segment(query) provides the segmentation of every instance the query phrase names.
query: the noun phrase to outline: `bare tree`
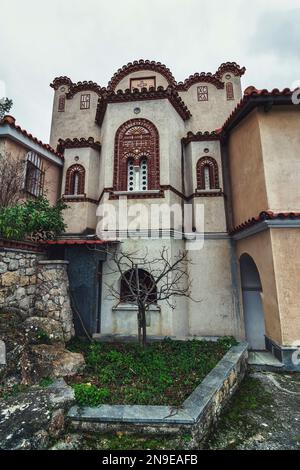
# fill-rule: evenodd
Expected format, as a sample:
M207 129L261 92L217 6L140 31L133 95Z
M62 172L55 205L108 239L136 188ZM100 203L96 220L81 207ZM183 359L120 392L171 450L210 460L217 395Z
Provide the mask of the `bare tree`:
M25 166L23 160L13 156L7 152L0 155L0 207L7 207L13 205L21 199L24 180L25 174L24 176Z
M173 258L169 256L168 249L163 247L156 258L148 258L148 249L143 256L139 256L135 253L127 253L118 249L108 252L108 262L109 268L107 274L112 275L118 274L121 282L121 288L116 288L115 284L111 284L105 283L112 296L118 300L118 304L122 302L135 303L138 308L137 318L138 330L138 340L141 345L145 347L147 340L146 314L150 307L160 301L166 301L173 308L175 308L174 301L176 297L187 297L192 299L191 294L191 284L188 272L188 263L190 263L186 251L181 251Z

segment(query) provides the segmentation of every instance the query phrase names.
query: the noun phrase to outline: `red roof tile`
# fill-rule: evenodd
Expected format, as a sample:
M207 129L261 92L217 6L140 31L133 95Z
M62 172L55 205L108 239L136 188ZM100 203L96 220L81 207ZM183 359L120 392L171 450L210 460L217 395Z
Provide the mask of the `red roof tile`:
M285 98L292 97L294 90L286 88L281 91L276 88L270 91L266 89L258 90L253 86L249 86L244 92L244 96L237 105L223 125L221 131L227 131L230 126L236 119L241 112L245 110L248 104L252 101L254 107L259 104L259 99L271 97L275 98L274 99L282 97ZM249 113L251 110L249 108ZM289 103L292 104L292 101Z
M9 125L10 127L29 139L33 142L39 145L46 150L63 160L64 159L63 155L58 152L55 150L48 144L43 143L43 142L35 137L30 133L23 129L18 125L16 125L14 117L9 115L5 115L1 121L0 119L0 126Z
M268 220L274 220L276 219L281 220L285 220L289 219L291 220L300 219L300 212L283 212L277 213L270 211L262 211L258 216L254 217L251 218L239 225L230 231L230 234L235 234L256 224L263 221Z

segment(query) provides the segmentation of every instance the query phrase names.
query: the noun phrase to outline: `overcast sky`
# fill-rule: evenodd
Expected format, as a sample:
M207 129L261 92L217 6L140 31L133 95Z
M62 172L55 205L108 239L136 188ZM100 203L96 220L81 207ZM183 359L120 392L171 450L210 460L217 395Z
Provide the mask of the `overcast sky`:
M53 90L48 86L55 76L68 75L73 81L92 80L104 87L118 68L130 61L142 58L159 61L167 65L177 80L183 80L194 72L214 72L223 61L235 61L248 69L242 81L243 89L252 84L259 88L290 87L300 78L300 0L195 0L10 0L5 2L1 0L0 13L0 81L4 82L7 96L13 99L14 105L11 111L20 125L44 141L48 143L52 108Z

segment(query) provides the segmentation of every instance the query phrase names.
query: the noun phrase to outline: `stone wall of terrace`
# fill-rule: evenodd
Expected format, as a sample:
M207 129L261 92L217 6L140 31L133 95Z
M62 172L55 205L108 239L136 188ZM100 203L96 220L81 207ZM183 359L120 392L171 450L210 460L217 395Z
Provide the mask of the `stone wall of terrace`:
M0 244L0 310L11 309L16 309L23 320L28 330L38 330L44 332L52 340L63 342L70 340L74 335L73 319L68 290L69 286L67 271L68 261L48 261L45 254L41 252L19 249L17 243L15 248L8 248Z

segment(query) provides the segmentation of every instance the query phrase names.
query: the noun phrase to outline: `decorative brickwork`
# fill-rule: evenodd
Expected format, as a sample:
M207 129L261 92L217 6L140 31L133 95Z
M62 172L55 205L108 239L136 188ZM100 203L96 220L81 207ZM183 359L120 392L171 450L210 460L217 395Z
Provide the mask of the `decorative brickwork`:
M210 185L209 189L219 189L219 179L218 166L216 160L211 157L203 157L198 160L197 165L197 189L203 190L207 189L205 183L205 168L208 168L209 172L209 179Z
M65 110L65 95L61 95L60 97L59 95L58 106L58 112L64 112Z
M85 148L89 147L94 149L100 151L101 147L101 143L99 141L95 141L93 137L89 137L88 139L84 138L79 138L70 139L68 138L64 140L65 139L59 139L58 142L57 151L63 153L66 148L70 149L71 148Z
M118 130L116 134L115 141L114 174L114 191L127 191L127 177L128 173L127 164L129 158L139 163L142 158L146 158L148 165L148 190L160 189L159 143L159 137L158 132L153 123L145 119L133 119L124 123Z
M147 70L154 71L164 76L170 85L176 86L176 81L170 70L163 64L159 62L151 61L142 59L137 61L131 62L119 69L114 75L108 84L107 90L115 90L119 82L126 76L134 72Z
M84 194L85 184L85 170L83 166L78 164L74 164L68 168L66 175L65 194L66 195L82 195Z
M227 100L234 100L234 93L233 84L231 82L227 82L229 83L226 83L226 94Z

